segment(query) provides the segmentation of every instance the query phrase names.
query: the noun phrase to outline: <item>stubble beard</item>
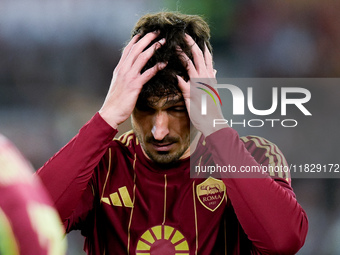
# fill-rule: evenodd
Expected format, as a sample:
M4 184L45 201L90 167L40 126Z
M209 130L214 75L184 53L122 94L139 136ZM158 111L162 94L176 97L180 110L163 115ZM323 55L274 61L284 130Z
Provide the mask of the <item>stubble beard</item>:
M154 163L165 166L166 165L171 165L177 163L189 147L190 145L190 141L189 136L185 137L184 142L183 140L184 146L179 147L180 148L173 152L165 151L154 151L156 152L151 151L146 148L146 142L150 141L153 138L147 137L146 136L145 141L138 132L136 133L135 131L135 134L140 143L142 148L145 153Z
M150 136L146 136L144 140L144 138L138 130L134 125L132 125L134 133L136 136L142 148L145 153L154 163L165 166L169 166L178 162L182 156L190 146L190 134L186 135L182 141L184 145L185 146L182 146L174 152L164 151L152 152L146 148L146 143L148 143L154 139L152 135ZM181 140L178 138L170 138L168 137L162 140L169 141L175 141L180 144Z

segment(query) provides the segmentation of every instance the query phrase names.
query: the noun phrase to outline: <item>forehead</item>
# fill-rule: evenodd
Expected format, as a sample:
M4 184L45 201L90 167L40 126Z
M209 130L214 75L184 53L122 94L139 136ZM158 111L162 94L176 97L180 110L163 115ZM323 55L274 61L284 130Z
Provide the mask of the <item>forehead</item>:
M182 95L183 94L176 94L174 95L170 95L162 97L152 97L148 98L148 104L153 107L167 107L178 104L184 103L184 99Z

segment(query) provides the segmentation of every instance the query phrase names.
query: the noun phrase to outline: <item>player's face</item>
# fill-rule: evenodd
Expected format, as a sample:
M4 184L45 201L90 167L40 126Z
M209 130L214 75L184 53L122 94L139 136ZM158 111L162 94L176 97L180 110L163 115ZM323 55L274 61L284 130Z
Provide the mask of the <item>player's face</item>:
M132 123L133 129L140 143L145 154L153 161L160 164L167 164L175 162L190 155L190 128L191 124L183 97L180 95L176 95L168 98L161 98L157 103L152 106L140 106L135 108L132 114ZM192 137L197 132L191 132Z

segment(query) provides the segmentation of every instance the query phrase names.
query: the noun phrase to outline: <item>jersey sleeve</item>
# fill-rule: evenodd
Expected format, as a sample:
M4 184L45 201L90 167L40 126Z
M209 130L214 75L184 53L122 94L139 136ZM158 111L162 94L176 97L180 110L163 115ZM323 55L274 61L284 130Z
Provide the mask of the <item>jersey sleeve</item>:
M90 205L93 200L93 196L92 192L88 192L88 188L95 169L112 141L117 131L104 121L98 113L86 124L82 127L77 135L65 146L58 152L41 168L37 171L37 175L39 176L49 192L56 207L67 230L71 230L74 219L78 224L80 215L72 215L75 213L80 213L82 218L84 217L84 210L90 211L90 207L81 205L82 201L87 201Z
M256 137L245 137L240 139L237 132L231 128L224 128L212 134L206 138L206 143L213 157L215 163L222 165L228 165L235 166L236 172L231 172L223 173L222 178L226 186L228 198L229 198L239 221L241 225L253 246L253 252L256 254L295 254L302 246L305 240L308 228L308 222L306 214L295 198L295 195L291 187L289 174L283 173L274 173L261 171L250 173L240 172L241 169L249 169L253 168L261 169L262 166L283 166L287 163L282 154L275 145L263 139Z
M252 156L260 166L262 168L258 168L255 166L255 170L260 170L268 174L272 178L277 179L275 180L285 181L289 184L291 184L291 178L288 164L283 154L276 144L273 143L262 137L254 136L245 136L240 138L244 145L247 150ZM253 170L250 167L249 170Z

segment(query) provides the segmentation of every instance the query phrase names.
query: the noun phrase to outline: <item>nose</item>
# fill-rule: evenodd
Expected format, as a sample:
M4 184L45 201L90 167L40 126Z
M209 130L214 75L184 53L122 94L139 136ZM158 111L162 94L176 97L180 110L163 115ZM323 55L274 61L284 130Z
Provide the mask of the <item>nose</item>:
M151 131L153 135L153 137L157 140L161 140L169 133L169 129L168 127L169 121L167 113L165 112L160 111L155 115L154 120L153 126Z

